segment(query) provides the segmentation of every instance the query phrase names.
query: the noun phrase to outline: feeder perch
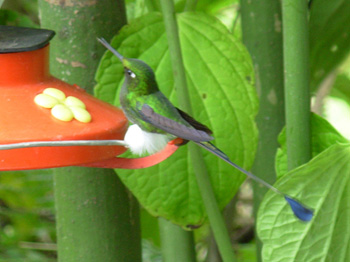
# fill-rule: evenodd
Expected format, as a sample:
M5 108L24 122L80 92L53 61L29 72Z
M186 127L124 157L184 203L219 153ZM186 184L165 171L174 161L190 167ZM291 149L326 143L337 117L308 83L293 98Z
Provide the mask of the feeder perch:
M142 168L154 165L170 156L177 148L176 142L172 142L161 152L144 158L128 159L115 157L128 150L124 146L116 145L80 146L81 145L63 146L57 145L58 141L78 142L82 140L99 140L103 144L105 140L123 140L126 131L128 126L128 122L121 110L95 98L76 85L70 85L51 76L49 70L49 42L54 35L53 31L41 29L36 29L5 26L0 26L0 171L50 168L68 166L89 166L109 168ZM10 149L1 150L1 145L23 144L28 142L39 146L31 147L26 146ZM56 141L50 145L40 146L40 143Z

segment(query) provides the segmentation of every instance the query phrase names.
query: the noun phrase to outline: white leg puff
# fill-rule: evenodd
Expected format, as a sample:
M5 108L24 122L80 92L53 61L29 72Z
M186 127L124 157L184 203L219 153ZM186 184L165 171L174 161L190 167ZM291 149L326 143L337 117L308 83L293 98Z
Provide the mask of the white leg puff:
M145 154L143 153L153 154L162 150L166 146L170 139L167 135L147 132L142 130L138 125L134 124L129 127L125 135L124 140L127 144L132 153L140 155Z

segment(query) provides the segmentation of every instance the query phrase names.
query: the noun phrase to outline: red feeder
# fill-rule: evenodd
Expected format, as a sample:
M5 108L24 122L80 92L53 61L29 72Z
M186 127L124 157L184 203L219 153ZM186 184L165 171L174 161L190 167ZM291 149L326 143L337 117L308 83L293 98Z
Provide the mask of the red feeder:
M0 26L0 91L0 144L9 144L22 142L39 141L93 140L122 140L127 129L128 122L121 110L95 98L76 85L72 86L51 76L49 72L49 41L54 36L54 32L49 30ZM148 157L136 159L123 159L114 157L126 151L124 146L88 146L44 147L23 148L7 150L0 150L0 171L47 168L78 165L112 168L142 168L156 164L170 156L178 148L174 143L170 143L164 151ZM81 122L76 119L69 121L61 121L53 116L50 109L41 107L34 102L35 97L49 87L62 91L66 97L71 96L77 98L83 102L91 116L91 121L87 123Z

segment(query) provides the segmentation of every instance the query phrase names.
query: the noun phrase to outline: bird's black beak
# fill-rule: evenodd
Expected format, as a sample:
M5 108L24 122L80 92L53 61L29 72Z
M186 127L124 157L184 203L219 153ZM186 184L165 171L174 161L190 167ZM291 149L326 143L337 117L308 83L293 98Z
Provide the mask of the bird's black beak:
M120 59L121 63L123 61L124 57L118 52L103 38L97 38L99 42L103 45L109 50L116 56Z

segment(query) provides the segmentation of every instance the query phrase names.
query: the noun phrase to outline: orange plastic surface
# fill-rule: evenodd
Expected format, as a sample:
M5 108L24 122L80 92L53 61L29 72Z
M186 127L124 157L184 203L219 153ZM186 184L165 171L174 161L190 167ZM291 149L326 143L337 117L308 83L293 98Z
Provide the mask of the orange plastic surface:
M122 140L127 129L128 122L121 110L101 101L86 93L83 89L68 84L50 76L48 66L49 50L47 46L41 49L33 51L16 53L0 54L0 144L5 144L32 141L82 140L109 139L115 139ZM124 152L126 148L119 146L74 146L70 147L45 147L4 150L0 151L0 170L16 170L45 168L85 164L112 158ZM53 87L61 90L68 96L75 96L84 102L93 119L90 123L82 123L75 120L65 122L55 119L51 114L49 109L42 108L34 103L34 97L48 87Z
M70 85L51 76L49 72L48 62L49 56L49 48L47 46L38 50L16 53L0 54L0 144L7 144L34 141L93 140L123 139L128 126L128 122L121 110L95 98L87 93L82 89L74 85ZM164 150L156 154L141 158L129 159L115 157L127 150L121 146L92 146L46 147L27 148L6 150L0 150L0 171L34 169L60 167L73 165L106 168L120 168L133 169L149 167L159 163L169 157L178 149L178 145L182 143L182 139L176 139L170 142ZM57 88L65 93L66 97L73 96L83 101L92 117L91 123L82 123L75 120L64 122L53 117L49 109L43 108L34 103L34 97L49 87Z
M150 167L155 165L165 160L173 154L178 148L176 144L169 143L163 150L159 152L149 156L138 158L116 158L104 160L98 162L82 165L87 167L108 168L132 169L138 169Z
M110 168L133 169L138 169L150 167L159 163L165 160L173 154L184 141L180 138L176 138L168 143L166 147L161 151L152 155L144 157L138 158L116 158L105 160L84 165L83 166L91 167L106 168Z
M0 144L7 144L34 141L93 140L123 139L128 126L128 122L121 110L95 98L79 87L70 85L51 76L49 72L48 62L49 56L49 48L47 46L38 50L16 53L0 54ZM41 147L4 150L0 150L0 171L50 168L76 165L105 168L120 168L133 169L150 167L161 162L173 154L181 143L183 139L176 139L169 143L163 151L147 157L131 159L115 157L127 150L121 146L87 146L55 147ZM83 101L92 117L91 123L82 123L75 120L64 122L52 117L50 109L42 108L34 103L35 96L43 92L48 87L56 88L64 92L66 96L74 96Z

